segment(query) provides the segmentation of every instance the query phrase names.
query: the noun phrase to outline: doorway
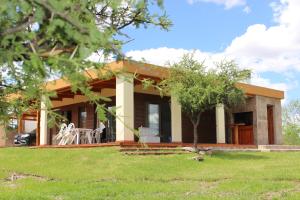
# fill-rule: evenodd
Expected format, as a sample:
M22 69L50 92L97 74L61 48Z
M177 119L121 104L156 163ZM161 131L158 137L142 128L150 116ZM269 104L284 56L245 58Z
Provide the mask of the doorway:
M267 108L267 114L268 130L268 140L269 144L275 144L274 133L274 106L270 105L268 105Z

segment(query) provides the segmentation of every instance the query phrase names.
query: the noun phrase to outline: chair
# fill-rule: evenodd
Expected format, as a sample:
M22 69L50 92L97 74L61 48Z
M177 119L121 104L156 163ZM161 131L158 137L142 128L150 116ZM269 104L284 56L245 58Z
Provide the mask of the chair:
M83 144L92 144L93 142L93 130L87 129L81 129L77 130L79 131L80 143Z
M62 138L60 142L59 141L59 145L63 145L72 144L74 141L77 135L75 128L75 125L72 123L70 123L67 128L66 127L65 133Z
M101 143L101 136L103 132L100 128L99 128L95 129L95 130L91 132L92 142L92 143L96 142L94 143Z
M67 126L64 122L63 124L61 124L60 130L58 134L54 136L53 140L55 144L59 144L59 143L63 137L67 128Z

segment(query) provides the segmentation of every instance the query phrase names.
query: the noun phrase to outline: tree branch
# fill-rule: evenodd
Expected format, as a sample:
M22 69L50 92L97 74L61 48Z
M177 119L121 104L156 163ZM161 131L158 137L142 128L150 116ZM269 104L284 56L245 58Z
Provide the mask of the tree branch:
M0 34L1 36L5 36L11 34L15 34L13 33L19 32L25 29L31 24L33 23L33 17L32 15L30 16L25 20L26 21L12 28L7 29L1 33Z
M69 23L77 28L80 32L84 34L88 33L88 31L80 25L71 19L67 14L58 12L59 11L54 10L51 6L52 5L49 5L47 0L33 0L35 3L41 6L51 12L52 17L52 19L54 15L56 15L61 18L68 22Z

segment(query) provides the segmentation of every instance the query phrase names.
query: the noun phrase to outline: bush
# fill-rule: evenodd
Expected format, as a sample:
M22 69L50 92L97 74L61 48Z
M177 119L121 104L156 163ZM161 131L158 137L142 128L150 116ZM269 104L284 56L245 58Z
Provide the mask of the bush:
M299 125L291 124L287 124L289 125L285 125L283 128L284 133L283 137L284 141L284 144L293 145L300 145L300 127Z

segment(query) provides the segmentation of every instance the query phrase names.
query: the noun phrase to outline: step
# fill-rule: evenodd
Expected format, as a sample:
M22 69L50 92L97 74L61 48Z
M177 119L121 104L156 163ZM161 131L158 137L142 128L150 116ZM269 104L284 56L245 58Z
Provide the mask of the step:
M189 154L189 152L150 152L140 151L136 151L134 152L122 152L126 155L174 155L185 154Z
M280 150L285 149L300 149L300 146L298 145L258 145L258 149L264 150L265 149L271 149L273 150L278 149L282 149Z
M265 152L300 152L300 148L298 149L263 149L260 151Z
M180 151L184 151L183 149L179 148L121 148L118 150L122 152L127 151L176 151L176 152Z

